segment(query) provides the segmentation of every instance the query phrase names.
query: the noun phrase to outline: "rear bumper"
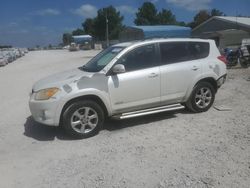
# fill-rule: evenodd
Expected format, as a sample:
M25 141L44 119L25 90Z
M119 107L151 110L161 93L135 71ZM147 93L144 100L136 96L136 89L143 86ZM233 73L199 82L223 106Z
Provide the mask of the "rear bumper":
M226 74L222 76L218 79L217 80L217 87L219 88L224 84L226 80L227 74Z

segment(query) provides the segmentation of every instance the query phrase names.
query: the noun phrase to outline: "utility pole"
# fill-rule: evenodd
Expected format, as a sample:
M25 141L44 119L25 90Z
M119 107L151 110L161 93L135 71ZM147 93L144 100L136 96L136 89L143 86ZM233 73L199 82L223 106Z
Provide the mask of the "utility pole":
M107 11L108 11L106 8L106 43L108 48L109 46L109 36L108 32L109 32L108 24L108 20Z

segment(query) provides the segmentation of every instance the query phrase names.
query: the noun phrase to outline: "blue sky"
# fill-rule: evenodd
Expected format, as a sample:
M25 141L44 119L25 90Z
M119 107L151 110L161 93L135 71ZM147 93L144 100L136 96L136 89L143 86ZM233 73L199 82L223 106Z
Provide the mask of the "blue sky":
M95 16L98 9L107 6L112 5L118 9L124 17L124 25L133 25L134 15L137 10L145 0L0 0L0 45L9 44L14 46L27 47L31 47L37 45L45 46L49 44L59 44L61 41L62 33L70 31L81 26L81 24L86 18ZM154 3L159 10L163 8L170 9L175 14L178 21L190 22L195 14L201 9L210 9L215 8L222 11L229 16L234 16L238 14L250 16L250 0L148 0Z

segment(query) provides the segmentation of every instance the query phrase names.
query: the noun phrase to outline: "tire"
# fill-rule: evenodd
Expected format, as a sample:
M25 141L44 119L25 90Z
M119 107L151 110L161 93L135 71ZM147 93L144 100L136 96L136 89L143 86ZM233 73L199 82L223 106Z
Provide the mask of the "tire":
M186 104L186 106L190 111L198 113L207 111L212 105L214 101L215 97L215 89L210 83L206 82L199 82L194 88L189 99Z
M104 121L104 114L103 110L100 106L100 105L95 102L91 100L86 100L82 101L78 101L73 103L64 111L63 116L63 123L62 123L64 130L65 128L66 133L75 138L87 138L95 135L98 134L103 125Z

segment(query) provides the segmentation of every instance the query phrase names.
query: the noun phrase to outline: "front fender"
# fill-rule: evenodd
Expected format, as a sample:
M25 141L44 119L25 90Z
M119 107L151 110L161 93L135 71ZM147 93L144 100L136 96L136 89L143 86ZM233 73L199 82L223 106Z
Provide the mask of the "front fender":
M63 108L67 102L71 100L76 98L85 96L90 95L95 96L101 99L105 106L107 110L109 117L112 113L111 106L108 93L92 88L88 88L90 89L85 89L76 91L71 93L69 93L62 98L59 105L58 106L56 112L55 123L59 125L60 121L60 119Z

